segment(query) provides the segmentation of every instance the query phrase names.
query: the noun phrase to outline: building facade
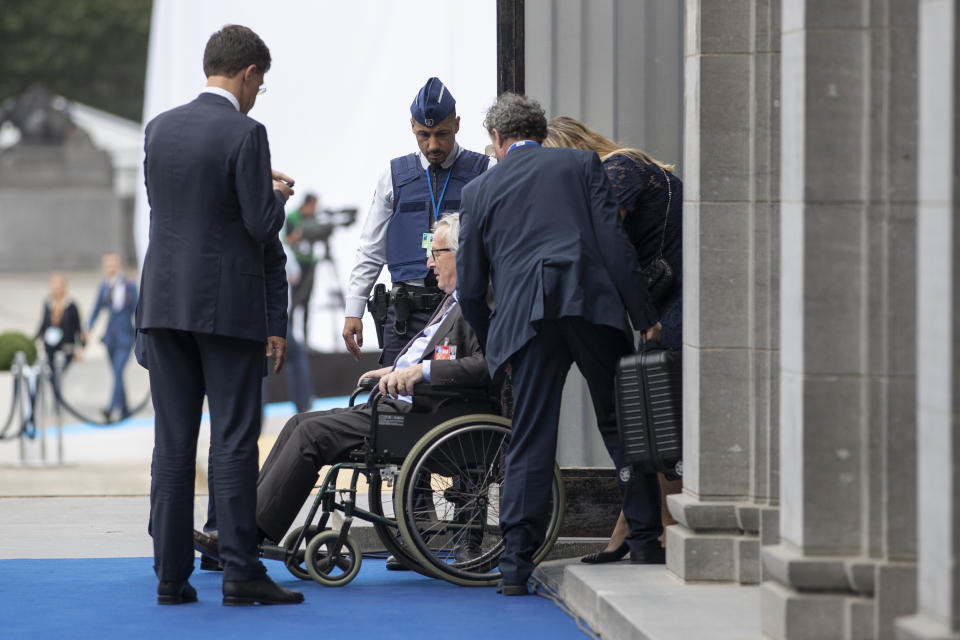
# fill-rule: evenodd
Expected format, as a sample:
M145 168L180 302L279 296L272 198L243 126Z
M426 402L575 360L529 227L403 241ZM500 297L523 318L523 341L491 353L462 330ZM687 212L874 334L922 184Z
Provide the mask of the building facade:
M960 411L960 228L955 217L958 177L957 89L960 72L957 9L954 0L688 0L684 3L659 0L500 0L523 11L524 90L542 102L549 114L578 117L603 133L678 165L684 184L684 490L667 501L679 525L669 528L667 569L684 580L761 585L763 634L775 639L960 638L960 496L958 415ZM575 441L582 427L574 410L566 414L566 439ZM593 464L592 460L561 452L562 464ZM573 382L564 401L574 407L583 392Z

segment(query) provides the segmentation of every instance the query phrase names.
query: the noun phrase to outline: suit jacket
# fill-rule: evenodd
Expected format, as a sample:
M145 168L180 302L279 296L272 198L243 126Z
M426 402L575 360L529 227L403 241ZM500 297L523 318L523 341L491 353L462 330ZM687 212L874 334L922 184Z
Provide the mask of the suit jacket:
M225 97L203 92L193 101L157 116L146 126L144 172L151 213L149 244L144 261L137 319L137 329L165 328L214 334L264 342L268 335L286 337L287 313L287 286L284 271L285 257L277 234L285 219L281 195L272 188L270 153L264 126L236 110Z
M658 315L647 299L646 283L633 248L621 226L618 203L595 152L571 149L545 149L532 144L514 148L494 167L464 187L461 202L461 227L457 257L459 295L464 317L471 323L484 350L491 375L537 333L537 324L540 320L579 316L592 323L607 325L629 332L628 316L638 330L654 325ZM493 285L494 309L491 313L486 299L489 282Z
M490 381L484 357L475 333L463 317L460 304L456 304L440 325L421 355L419 361L431 360L430 380L432 385L473 386L487 386ZM457 358L452 360L434 360L435 347L446 340L457 349ZM437 314L446 304L447 296L438 307ZM436 316L436 312L426 325L430 325Z
M119 310L114 309L111 289L108 282L100 282L93 310L91 314L88 327L92 328L101 310L105 308L108 313L107 325L102 340L108 349L130 349L134 342L134 335L133 319L137 303L137 292L135 283L124 278L120 281L125 290L125 301L123 307Z

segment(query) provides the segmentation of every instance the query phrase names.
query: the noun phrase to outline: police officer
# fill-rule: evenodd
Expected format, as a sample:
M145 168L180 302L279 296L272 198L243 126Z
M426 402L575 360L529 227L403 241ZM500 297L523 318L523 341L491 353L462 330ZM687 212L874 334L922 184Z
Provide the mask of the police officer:
M370 302L379 329L383 325L381 364L390 365L407 342L423 328L443 296L425 262L432 224L445 213L459 210L461 188L496 162L492 158L460 147L455 140L460 122L451 93L438 78L432 76L420 90L411 106L411 126L420 151L392 159L389 167L380 177L362 233L355 264L350 275L346 299L345 320L342 335L347 348L358 360L363 342L362 317L368 296L384 265L388 267L392 284L391 292L378 291Z

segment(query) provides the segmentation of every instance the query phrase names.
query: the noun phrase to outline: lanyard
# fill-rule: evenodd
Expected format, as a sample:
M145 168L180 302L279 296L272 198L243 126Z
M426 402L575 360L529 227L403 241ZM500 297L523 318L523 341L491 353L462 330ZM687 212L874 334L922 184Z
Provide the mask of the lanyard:
M508 148L507 153L518 147L528 145L533 145L538 147L542 146L540 144L532 140L522 140L514 143Z
M451 166L439 196L439 200L434 200L434 193L430 178L430 173L429 166L426 170L428 185L428 189L430 194L433 211L433 219L435 222L438 218L440 206L442 205L445 192L449 183L450 178L452 174L452 166Z

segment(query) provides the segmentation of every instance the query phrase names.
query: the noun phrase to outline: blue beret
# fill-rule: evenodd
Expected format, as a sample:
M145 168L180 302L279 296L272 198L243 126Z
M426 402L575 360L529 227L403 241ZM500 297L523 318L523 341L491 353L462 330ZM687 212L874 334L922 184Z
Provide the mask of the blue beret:
M449 115L454 109L456 102L452 95L438 78L432 76L420 90L411 106L411 115L416 121L425 126L431 127L436 125Z

